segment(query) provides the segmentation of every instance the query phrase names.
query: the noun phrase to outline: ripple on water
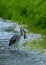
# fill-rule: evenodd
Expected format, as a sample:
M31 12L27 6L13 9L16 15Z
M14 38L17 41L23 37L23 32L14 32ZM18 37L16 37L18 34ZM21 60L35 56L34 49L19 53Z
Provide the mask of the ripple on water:
M23 50L22 46L18 46L20 47L18 48L21 50L15 50L17 49L13 50L8 47L8 45L9 41L11 37L15 34L15 32L20 30L19 26L20 27L21 26L17 23L11 23L11 21L9 20L5 20L8 22L2 22L4 21L1 17L0 19L0 42L1 40L0 47L0 65L45 65L46 63L46 55L42 54L41 52L31 51L27 51ZM21 45L21 44L26 42L27 41L34 40L35 39L39 39L40 38L41 40L41 34L28 33L27 37L28 38L24 40L23 37L20 39L19 44Z

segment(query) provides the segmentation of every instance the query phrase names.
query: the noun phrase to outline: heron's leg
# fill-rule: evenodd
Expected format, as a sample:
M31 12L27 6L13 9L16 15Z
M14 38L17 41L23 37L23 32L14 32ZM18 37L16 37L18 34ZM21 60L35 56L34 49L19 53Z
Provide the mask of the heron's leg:
M9 48L10 50L14 50L13 46L10 46Z
M14 50L14 46L13 45L12 50Z
M18 44L16 44L16 49L19 50Z
M12 45L11 48L12 52L13 51L17 50L15 49L15 45Z

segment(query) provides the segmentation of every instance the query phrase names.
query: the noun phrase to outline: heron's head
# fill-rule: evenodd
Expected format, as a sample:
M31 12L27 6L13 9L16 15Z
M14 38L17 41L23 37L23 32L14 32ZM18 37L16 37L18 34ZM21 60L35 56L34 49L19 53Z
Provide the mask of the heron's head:
M20 30L21 36L24 36L24 40L27 36L26 35L26 30L25 29L21 27Z

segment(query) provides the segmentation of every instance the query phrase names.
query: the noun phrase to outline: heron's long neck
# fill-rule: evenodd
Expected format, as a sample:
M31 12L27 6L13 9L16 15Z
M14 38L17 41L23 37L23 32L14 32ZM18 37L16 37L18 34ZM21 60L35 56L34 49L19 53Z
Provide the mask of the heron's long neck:
M23 32L24 33L22 28L21 27L20 32L21 36L23 36Z

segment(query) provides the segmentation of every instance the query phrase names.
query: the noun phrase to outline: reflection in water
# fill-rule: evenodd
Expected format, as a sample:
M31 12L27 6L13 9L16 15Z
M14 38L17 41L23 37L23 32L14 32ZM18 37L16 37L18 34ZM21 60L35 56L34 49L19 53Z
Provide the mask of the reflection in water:
M41 35L40 34L28 33L27 37L28 38L24 40L22 36L20 40L19 43L20 45L17 45L19 46L19 50L16 50L16 47L13 51L11 46L11 48L8 47L8 45L9 41L12 36L16 33L18 33L15 31L19 31L19 27L21 27L16 23L11 23L11 21L9 20L5 20L8 22L3 22L4 20L0 18L0 65L46 65L46 55L44 55L40 52L32 51L27 51L23 50L23 46L21 46L22 43L26 43L24 42L29 41L31 42L31 40L38 39L40 38L41 40Z

